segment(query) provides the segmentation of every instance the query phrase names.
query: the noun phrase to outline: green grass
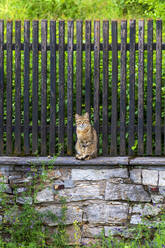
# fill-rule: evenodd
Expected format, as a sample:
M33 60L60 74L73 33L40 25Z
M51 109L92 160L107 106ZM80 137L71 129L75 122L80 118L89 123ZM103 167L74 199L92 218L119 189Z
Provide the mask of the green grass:
M27 1L21 0L0 0L0 9L1 19L18 19L22 20L27 19L33 20L32 19L70 19L109 19L118 18L116 19L126 18L130 19L131 18L160 18L165 19L165 4L163 0L66 0L31 0Z

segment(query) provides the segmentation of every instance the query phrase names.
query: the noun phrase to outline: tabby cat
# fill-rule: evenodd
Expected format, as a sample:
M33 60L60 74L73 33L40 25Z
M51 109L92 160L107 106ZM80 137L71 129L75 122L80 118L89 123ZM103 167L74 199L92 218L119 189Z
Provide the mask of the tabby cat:
M95 129L91 126L88 113L83 114L85 115L80 115L76 114L75 116L76 124L77 144L76 142L75 148L77 153L76 155L76 159L84 160L88 160L92 158L97 157L97 135Z

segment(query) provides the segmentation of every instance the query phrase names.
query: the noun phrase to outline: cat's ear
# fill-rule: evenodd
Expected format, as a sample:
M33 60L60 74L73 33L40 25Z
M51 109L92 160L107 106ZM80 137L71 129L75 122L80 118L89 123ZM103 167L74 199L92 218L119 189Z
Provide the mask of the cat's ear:
M76 121L79 117L80 119L80 115L76 114L75 115L75 116Z
M85 118L89 119L89 113L87 111L84 115Z

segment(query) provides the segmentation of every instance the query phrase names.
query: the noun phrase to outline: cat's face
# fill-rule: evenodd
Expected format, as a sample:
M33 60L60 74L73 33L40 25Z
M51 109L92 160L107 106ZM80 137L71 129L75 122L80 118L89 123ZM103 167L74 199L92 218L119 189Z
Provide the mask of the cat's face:
M79 115L77 114L75 115L76 125L78 129L83 130L89 126L90 124L89 118L89 114L87 113L83 114L85 115Z

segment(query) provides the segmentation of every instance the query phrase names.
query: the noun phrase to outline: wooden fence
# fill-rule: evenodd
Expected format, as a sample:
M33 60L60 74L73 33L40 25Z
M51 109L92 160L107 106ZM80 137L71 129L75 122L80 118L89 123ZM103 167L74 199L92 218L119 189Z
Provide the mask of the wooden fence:
M148 20L146 26L143 20L138 21L132 20L128 23L124 19L120 24L116 21L108 22L92 21L60 22L42 20L41 24L37 21L25 21L23 26L19 20L14 22L0 20L0 154L13 154L22 155L39 154L43 155L56 154L60 151L61 155L74 155L75 131L75 124L74 117L75 113L89 112L99 137L99 154L104 156L129 155L165 155L165 149L165 106L164 101L165 87L164 80L165 76L164 61L162 64L162 53L165 49L165 45L162 41L162 21L157 19L155 30L153 26L153 20Z

